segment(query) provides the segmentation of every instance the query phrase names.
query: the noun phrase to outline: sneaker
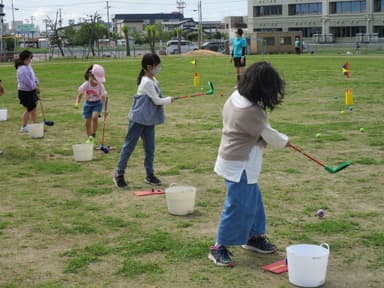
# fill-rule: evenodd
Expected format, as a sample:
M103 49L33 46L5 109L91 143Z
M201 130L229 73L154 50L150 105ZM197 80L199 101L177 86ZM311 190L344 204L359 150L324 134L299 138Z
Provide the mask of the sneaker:
M28 126L23 126L20 128L20 132L23 133L28 133L29 131Z
M149 174L151 175L147 175L144 181L145 183L150 184L157 185L161 185L161 181L153 174Z
M89 136L87 140L86 141L87 144L95 144L95 141L93 136Z
M118 175L113 177L113 181L116 186L116 187L120 188L124 188L128 187L128 186L124 179L124 175Z
M270 243L268 238L264 235L260 236L254 236L249 239L246 245L244 245L240 246L244 249L252 251L263 254L270 254L276 252L277 250L276 246Z
M210 251L208 257L208 259L212 260L216 265L221 266L231 267L235 266L231 258L232 254L225 246L221 245L219 246L210 246Z

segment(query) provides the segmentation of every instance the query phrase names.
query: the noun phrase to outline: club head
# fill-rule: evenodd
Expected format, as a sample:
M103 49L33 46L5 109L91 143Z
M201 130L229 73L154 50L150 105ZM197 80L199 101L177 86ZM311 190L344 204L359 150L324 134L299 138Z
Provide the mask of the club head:
M106 155L109 151L109 148L105 146L102 144L100 146L100 150L104 152Z
M336 173L346 168L350 165L350 162L348 161L346 161L342 163L337 166L338 167L333 168L328 166L324 166L325 170L326 170L331 173Z
M48 121L44 120L44 124L48 126L53 126L54 124L54 122L52 121Z
M205 93L208 95L212 95L214 92L214 87L212 82L210 81L208 82L209 90Z

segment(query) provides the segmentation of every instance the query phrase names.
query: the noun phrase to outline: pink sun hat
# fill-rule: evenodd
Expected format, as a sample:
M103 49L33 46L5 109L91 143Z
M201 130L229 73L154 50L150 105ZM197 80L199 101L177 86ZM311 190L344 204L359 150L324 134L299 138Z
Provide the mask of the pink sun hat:
M102 83L106 81L105 76L104 68L100 65L96 64L94 64L91 71L92 74L97 81Z

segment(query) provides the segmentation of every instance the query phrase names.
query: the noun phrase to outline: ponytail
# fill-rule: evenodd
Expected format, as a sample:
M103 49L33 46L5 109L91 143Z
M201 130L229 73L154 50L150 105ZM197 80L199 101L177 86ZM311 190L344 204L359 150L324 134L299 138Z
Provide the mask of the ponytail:
M23 60L22 60L19 58L14 61L15 65L15 67L17 70L19 66L23 65Z
M87 81L89 80L92 68L93 68L93 64L90 66L89 66L84 75L84 79Z
M145 70L143 67L140 71L140 72L137 79L137 85L140 85L142 78L145 74Z
M32 52L28 51L29 50L25 50L23 51L19 54L19 58L14 61L15 67L17 70L19 66L24 65L24 61L29 58L33 56Z

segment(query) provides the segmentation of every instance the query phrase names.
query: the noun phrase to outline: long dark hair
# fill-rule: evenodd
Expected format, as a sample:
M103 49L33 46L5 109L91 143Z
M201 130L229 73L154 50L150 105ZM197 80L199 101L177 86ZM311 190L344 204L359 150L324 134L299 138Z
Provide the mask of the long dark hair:
M238 92L254 104L259 106L265 110L268 108L272 111L277 105L281 103L284 97L285 91L284 89L285 85L278 72L274 69L270 63L264 61L253 64L244 71L246 72L242 75L238 84Z
M138 86L141 82L142 77L144 76L146 71L147 71L147 67L148 65L153 66L160 64L161 61L159 56L157 54L153 53L148 53L144 55L142 59L141 64L142 67L139 73L137 80L137 84Z
M91 71L93 67L93 64L89 66L84 74L84 79L88 81L91 74Z
M29 58L33 56L33 53L27 50L22 51L19 55L19 58L14 61L15 65L16 70L19 66L24 65L24 61Z

